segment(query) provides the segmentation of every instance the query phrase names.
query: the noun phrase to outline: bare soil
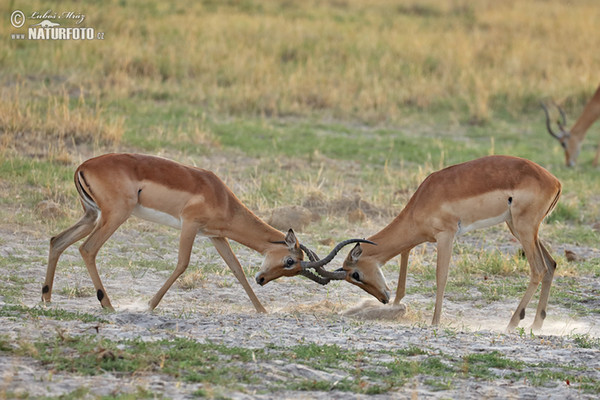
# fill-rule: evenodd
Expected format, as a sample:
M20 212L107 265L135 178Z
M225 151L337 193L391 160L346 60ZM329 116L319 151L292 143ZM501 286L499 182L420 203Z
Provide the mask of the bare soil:
M570 311L553 305L551 296L547 319L542 332L531 335L528 330L535 312L532 304L521 326L528 328L526 333L502 333L519 299L512 298L490 303L445 300L442 326L429 327L434 298L422 295L408 295L404 300L406 311L374 303L358 288L343 282L335 282L323 287L300 277L279 279L261 288L247 277L269 314L257 314L242 289L208 241L198 238L194 252L193 265L187 273L192 275L198 267L200 277L192 289L174 285L153 313L146 310L146 304L172 271L176 258L177 231L149 230L128 221L102 249L98 259L100 273L116 312L106 313L102 311L92 291L82 297L70 295L69 288L90 288L91 281L75 246L67 250L59 262L51 307L94 314L110 321L101 324L43 318L0 318L0 336L7 336L16 344L51 335L95 335L117 341L132 338L153 340L183 337L195 340L256 349L271 346L292 346L301 343L334 344L344 349L363 350L370 353L415 346L459 357L475 353L497 351L511 360L562 365L586 365L586 376L598 381L600 377L600 349L577 347L573 333L600 337L600 322L594 317L572 317ZM153 373L122 375L107 372L96 377L53 371L33 359L0 352L0 398L7 393L16 396L62 396L84 386L92 396L128 393L143 388L160 397L179 399L190 398L203 384L182 382L168 375ZM584 393L576 382L556 381L540 386L527 381L468 379L457 378L447 390L436 391L424 382L426 377L417 376L398 390L374 398L554 398L596 398L592 394ZM32 230L4 227L0 232L0 256L6 260L0 274L6 277L16 274L26 282L18 299L0 294L0 305L20 304L30 307L38 306L45 273L48 237ZM293 376L335 382L346 377L344 371L322 371L300 363L274 361L252 363L246 367L263 375L265 381ZM342 391L313 392L299 391L265 392L266 385L259 384L224 392L225 396L237 399L256 398L281 398L352 399L364 396ZM262 260L260 255L237 244L234 249L244 266L259 266ZM358 305L384 311L382 319L371 320L372 313L345 315ZM396 272L385 270L390 287L396 286ZM408 287L416 284L409 271ZM147 263L159 260L163 268Z

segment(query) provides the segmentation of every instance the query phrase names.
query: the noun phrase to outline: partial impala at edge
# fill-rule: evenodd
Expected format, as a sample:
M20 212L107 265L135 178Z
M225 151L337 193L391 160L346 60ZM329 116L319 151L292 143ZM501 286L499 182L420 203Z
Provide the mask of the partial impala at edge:
M570 167L575 165L580 152L582 143L590 126L600 117L600 85L593 96L586 105L582 113L573 126L569 131L565 130L566 124L566 119L564 111L558 106L561 117L556 123L560 131L558 134L553 131L551 125L551 118L546 107L542 102L542 106L546 116L546 123L547 129L551 136L558 140L564 150L566 165ZM600 158L600 145L599 145L592 165L597 166Z

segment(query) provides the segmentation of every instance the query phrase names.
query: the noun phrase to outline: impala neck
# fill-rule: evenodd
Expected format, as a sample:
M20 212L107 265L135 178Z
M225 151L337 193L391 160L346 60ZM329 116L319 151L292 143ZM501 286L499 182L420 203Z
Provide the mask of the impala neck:
M594 95L586 105L583 112L579 118L572 127L570 131L571 136L577 137L581 137L585 135L588 129L596 119L600 118L600 85Z
M232 218L221 231L222 236L229 238L264 255L269 248L273 246L273 242L280 242L285 239L285 235L281 232L264 222L242 204L241 203L234 208L236 208Z
M402 253L411 249L417 245L428 240L426 236L419 228L412 216L412 212L405 208L394 220L380 231L367 239L377 243L377 246L371 246L367 245L363 246L363 256L369 256L374 258L381 266L389 260Z

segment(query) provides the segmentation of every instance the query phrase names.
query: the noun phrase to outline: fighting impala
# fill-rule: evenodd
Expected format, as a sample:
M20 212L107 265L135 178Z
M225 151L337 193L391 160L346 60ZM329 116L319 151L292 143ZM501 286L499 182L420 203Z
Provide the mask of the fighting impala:
M367 290L383 286L382 276L376 271L390 259L401 253L401 263L397 291L393 304L398 304L405 294L406 277L409 254L412 248L424 242L437 242L436 298L432 324L439 324L441 315L442 304L454 239L462 233L506 222L512 234L520 241L530 266L530 283L506 329L513 330L524 317L525 309L541 281L542 287L536 314L532 327L539 330L546 315L546 307L555 269L556 263L538 238L538 230L542 221L556 205L561 192L560 181L542 167L528 160L507 156L489 156L445 168L430 175L423 181L400 214L387 226L367 239L378 245L362 247L359 243L351 250L344 262L343 269L347 280Z
M542 104L546 117L546 123L547 129L551 136L558 140L565 152L566 166L574 166L580 153L582 143L589 128L600 116L600 85L593 96L586 105L582 113L575 123L569 131L565 131L566 119L564 111L558 107L562 120L556 121L560 131L559 135L552 130L550 116L546 106ZM597 150L593 163L597 167L600 156L600 145Z
M489 156L445 168L432 174L423 181L400 214L387 226L367 239L378 245L356 245L347 256L341 269L327 272L320 264L316 271L328 280L345 280L360 287L386 304L389 297L389 290L380 269L387 261L400 254L401 264L397 290L394 304L398 304L405 294L405 290L409 253L416 246L424 242L437 242L436 299L432 324L439 324L441 315L442 304L454 239L465 232L506 222L512 234L520 241L530 266L530 283L508 326L508 330L513 330L524 317L526 308L541 281L542 287L536 314L532 327L537 330L542 327L556 263L538 238L539 225L555 206L561 194L561 185L557 178L540 166L528 160L507 156ZM277 276L277 271L269 271L271 277Z
M188 266L194 240L198 234L208 237L244 289L258 312L266 312L250 286L239 262L229 244L227 237L265 255L263 268L280 268L286 270L299 265L303 275L323 285L329 281L311 273L307 268L320 268L322 261L303 261L303 250L312 254L309 249L299 243L292 229L285 235L264 222L243 205L223 181L210 171L185 165L159 157L136 154L108 154L85 161L76 169L74 180L84 211L83 217L71 227L51 239L45 283L42 289L42 301L50 303L55 271L59 257L70 245L87 237L79 249L95 288L98 300L104 308L113 309L105 288L102 283L95 262L98 251L117 229L132 215L181 230L177 265L173 273L150 301L149 308L154 309L172 285ZM362 240L348 240L343 245Z

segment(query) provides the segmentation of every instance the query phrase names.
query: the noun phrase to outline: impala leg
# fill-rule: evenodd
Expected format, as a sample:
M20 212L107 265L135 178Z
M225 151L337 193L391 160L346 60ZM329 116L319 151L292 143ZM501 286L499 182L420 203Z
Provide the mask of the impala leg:
M540 241L538 239L537 243L546 267L546 271L542 280L542 286L538 305L534 321L532 325L532 329L537 330L541 329L544 320L546 316L546 312L547 304L555 270L557 265L555 261Z
M96 262L96 258L97 254L100 249L122 223L126 221L130 214L129 210L125 208L123 212L101 212L101 217L96 227L90 235L79 248L80 253L85 262L87 269L95 288L97 295L102 307L107 309L114 310L98 273Z
M532 237L519 232L520 240L527 259L530 265L530 282L522 299L511 318L506 331L512 331L517 327L519 323L525 316L525 310L531 299L537 289L545 271L545 267L542 258L541 253L537 245L537 240L529 240L523 238Z
M170 287L171 287L176 280L188 267L195 238L198 232L198 225L194 223L187 223L184 221L181 232L180 239L177 266L171 275L150 301L149 306L150 310L152 310L156 307Z
M77 223L54 237L51 238L50 245L47 270L44 284L42 290L42 301L50 303L55 272L60 255L70 246L74 243L89 235L94 228L98 214L97 210L91 208L86 211L84 215Z
M405 295L406 286L407 270L409 256L410 250L402 253L401 256L400 270L399 275L397 289L395 298L393 304L398 305Z
M222 237L218 237L210 239L221 256L230 268L243 287L253 304L257 312L262 313L266 313L267 311L262 305L250 286L244 273L241 265L232 250L226 238Z
M441 232L437 238L437 256L436 279L436 286L437 286L435 307L432 322L433 325L438 325L440 321L442 308L443 298L447 279L453 244L454 236L454 232Z
M524 319L525 314L525 310L533 295L538 288L540 279L536 277L531 276L529 285L523 297L516 310L511 318L507 327L507 332L511 332L515 330L521 320Z

